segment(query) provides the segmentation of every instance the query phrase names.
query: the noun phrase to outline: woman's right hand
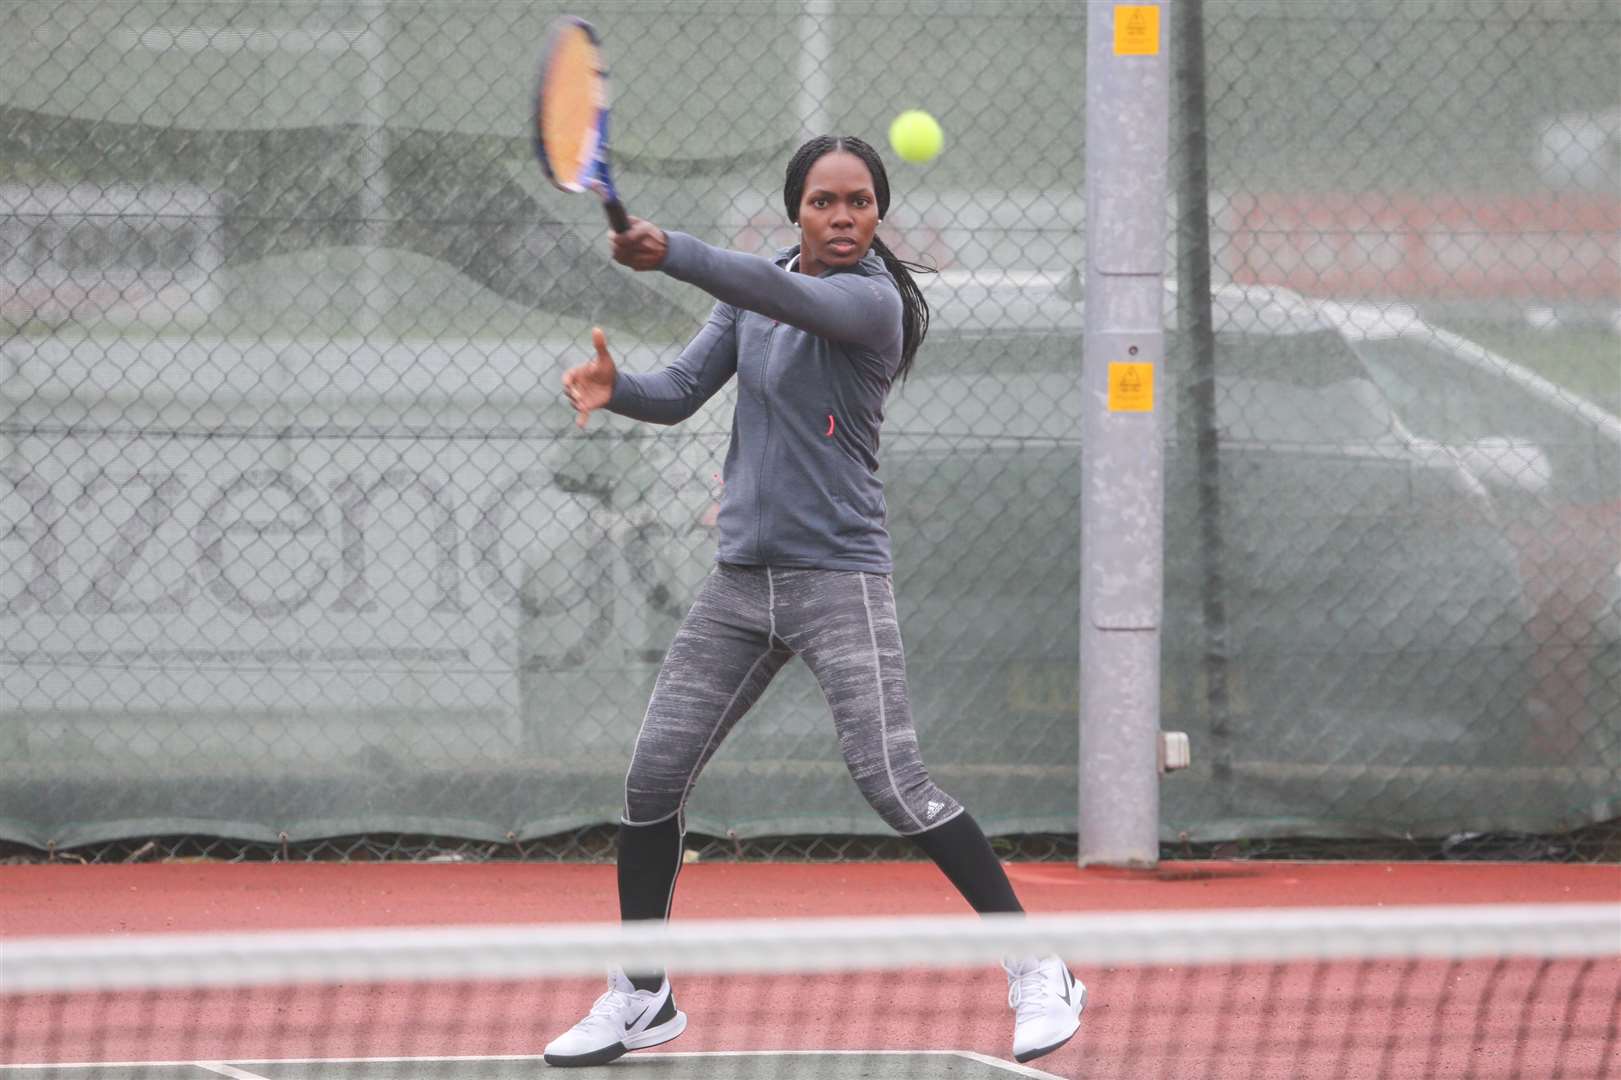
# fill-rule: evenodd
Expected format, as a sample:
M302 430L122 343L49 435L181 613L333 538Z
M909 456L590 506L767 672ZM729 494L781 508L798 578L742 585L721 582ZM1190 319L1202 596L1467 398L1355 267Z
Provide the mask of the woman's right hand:
M594 358L565 372L562 379L565 394L577 412L576 425L583 429L591 412L607 405L612 396L616 373L616 367L608 351L604 331L596 326L591 333L596 354Z
M612 257L615 261L638 271L649 271L659 269L668 251L668 238L666 233L652 222L632 217L629 229L622 233L610 233Z

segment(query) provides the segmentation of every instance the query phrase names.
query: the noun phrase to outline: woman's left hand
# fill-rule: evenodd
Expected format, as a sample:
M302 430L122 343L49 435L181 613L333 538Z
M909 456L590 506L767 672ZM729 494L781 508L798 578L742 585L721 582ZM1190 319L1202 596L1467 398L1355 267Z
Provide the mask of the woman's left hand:
M656 270L662 263L668 251L668 242L664 231L649 221L632 217L628 231L611 234L612 256L615 261L638 271Z

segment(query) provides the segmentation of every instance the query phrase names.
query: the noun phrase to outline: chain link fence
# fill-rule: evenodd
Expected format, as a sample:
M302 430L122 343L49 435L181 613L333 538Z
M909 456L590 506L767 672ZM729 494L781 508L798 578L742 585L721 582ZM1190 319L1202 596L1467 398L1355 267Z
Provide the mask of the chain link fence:
M579 433L557 385L601 324L620 364L645 371L671 359L708 311L697 290L610 263L598 206L549 189L531 157L526 122L540 45L559 4L503 2L19 2L6 5L0 59L0 828L11 858L606 858L630 747L663 651L714 554L713 514L729 427L730 389L682 426L659 430L600 415ZM1193 735L1194 767L1164 782L1165 855L1362 851L1615 859L1621 780L1621 12L1606 2L1212 0L1165 17L1173 59L1173 280L1167 288L1167 556L1162 723ZM1074 858L1080 341L1084 318L1084 7L1073 3L664 1L586 4L612 63L616 176L631 212L734 248L766 254L792 240L780 200L785 161L804 134L832 130L879 141L896 111L922 106L942 120L946 151L926 167L891 161L890 247L925 264L934 325L911 379L890 397L882 461L915 709L930 769L1013 855ZM815 681L791 666L705 772L688 813L698 857L890 858L902 852L849 783ZM1174 29L1200 13L1202 57Z

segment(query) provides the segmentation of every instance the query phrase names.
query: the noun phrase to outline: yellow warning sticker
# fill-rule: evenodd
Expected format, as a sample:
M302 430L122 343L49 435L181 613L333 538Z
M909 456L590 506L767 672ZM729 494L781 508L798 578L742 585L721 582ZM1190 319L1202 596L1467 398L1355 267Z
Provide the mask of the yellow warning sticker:
M1114 10L1114 53L1120 56L1157 56L1160 50L1159 6L1155 5L1117 5Z
M1110 412L1151 412L1153 408L1154 369L1152 363L1120 362L1110 362L1108 374L1108 408Z

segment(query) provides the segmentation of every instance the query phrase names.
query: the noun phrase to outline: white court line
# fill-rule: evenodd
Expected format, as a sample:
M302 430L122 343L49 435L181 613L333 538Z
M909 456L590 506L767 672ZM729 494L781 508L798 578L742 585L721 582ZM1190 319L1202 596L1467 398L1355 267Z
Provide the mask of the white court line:
M637 1060L687 1058L778 1056L923 1056L956 1057L999 1068L1012 1075L1041 1080L1064 1080L1064 1078L1021 1064L969 1051L884 1049L880 1050L804 1050L677 1052L665 1052L637 1055L634 1059L627 1057L621 1060Z
M1064 1080L1058 1076L1029 1066L968 1051L936 1050L799 1050L636 1053L621 1060L633 1061L661 1059L778 1056L926 1056L957 1057L998 1068L1011 1075L1036 1080ZM176 1061L143 1061L0 1065L0 1073L16 1070L115 1068L162 1068L197 1067L239 1080L267 1080L263 1076L223 1062ZM466 1056L257 1059L241 1060L240 1065L358 1064L456 1062L541 1061L537 1054L514 1054L510 1055L470 1055Z
M1010 1062L974 1052L961 1051L956 1054L979 1063L998 1067L1014 1075L1041 1080L1064 1080L1061 1077L1017 1062Z

